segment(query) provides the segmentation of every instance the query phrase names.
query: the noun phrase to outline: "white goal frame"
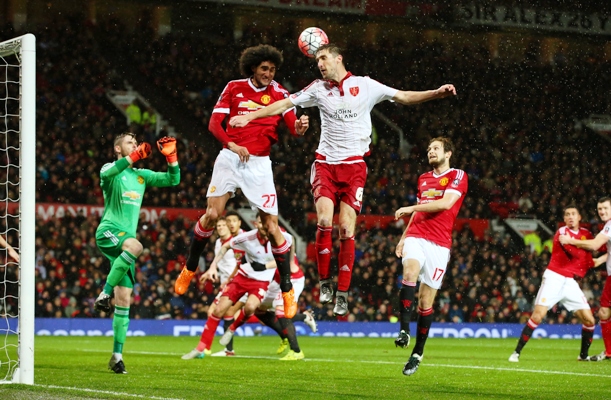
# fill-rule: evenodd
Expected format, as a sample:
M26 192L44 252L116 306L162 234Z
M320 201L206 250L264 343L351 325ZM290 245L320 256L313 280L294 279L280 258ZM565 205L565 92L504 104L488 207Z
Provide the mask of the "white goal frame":
M12 383L30 384L34 383L35 285L35 218L36 208L35 204L36 132L36 38L32 33L25 35L0 43L0 56L16 55L20 64L19 77L19 92L20 96L19 109L20 142L19 157L19 234L20 238L18 252L20 256L19 269L18 361L17 366L12 377Z

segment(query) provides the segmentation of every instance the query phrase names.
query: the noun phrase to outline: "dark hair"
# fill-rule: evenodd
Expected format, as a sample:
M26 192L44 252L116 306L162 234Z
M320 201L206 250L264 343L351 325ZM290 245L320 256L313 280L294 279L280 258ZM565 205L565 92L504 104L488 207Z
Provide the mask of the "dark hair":
M453 156L454 155L455 149L455 147L451 139L447 137L434 137L436 138L432 138L429 142L429 147L432 142L437 141L441 142L443 146L444 152L452 152Z
M240 214L233 210L231 210L226 212L224 217L226 218L230 216L234 216L238 217L239 220L241 220Z
M580 213L580 211L578 207L573 203L571 203L566 206L565 206L563 210L563 214L569 209L576 209L579 215Z
M247 48L242 52L239 60L240 70L245 77L249 77L253 75L253 69L259 66L262 62L268 61L272 63L279 69L283 62L283 57L281 52L273 46L267 45L260 45Z
M600 203L609 202L611 203L611 197L605 196L604 196L600 198L597 203L600 204Z
M326 50L330 53L334 55L336 57L340 55L343 55L344 50L340 47L336 45L331 43L326 43L328 44L321 45L316 51L315 55L324 50Z

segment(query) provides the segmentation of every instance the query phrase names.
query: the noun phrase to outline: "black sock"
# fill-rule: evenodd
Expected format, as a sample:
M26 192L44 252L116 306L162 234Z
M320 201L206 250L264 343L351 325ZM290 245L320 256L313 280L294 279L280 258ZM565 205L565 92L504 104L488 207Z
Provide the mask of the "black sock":
M257 311L255 315L261 322L275 331L282 339L286 339L286 335L283 332L283 328L280 323L274 312L269 312L265 311L261 312Z
M417 330L416 343L412 352L412 354L417 354L422 356L425 344L428 338L429 332L432 322L434 318L432 308L425 311L419 310L419 315L417 325ZM428 315L423 315L422 312L423 312Z
M280 274L280 287L282 292L287 292L291 290L292 286L291 280L290 261L290 252L288 251L285 253L279 254L275 253L273 254L277 265L278 270Z
M290 347L294 352L299 353L300 349L298 343L295 328L291 320L286 318L278 318L279 321L287 338L288 338Z
M208 238L199 239L199 240L194 237L191 240L188 258L186 262L186 267L188 270L193 272L197 270L199 264L199 260L201 255L205 248L208 242Z
M587 357L589 352L589 349L593 339L594 331L593 329L588 329L587 330L585 326L582 326L582 335L581 346L580 357L583 359Z
M223 327L226 332L234 321L234 319L232 316L230 319L226 318L225 317ZM226 350L231 351L233 351L233 336L230 341L226 346Z
M299 313L301 314L296 314L292 319L293 322L301 322L305 321L306 317L306 314L303 314Z
M404 331L408 334L410 334L410 323L413 309L413 305L415 296L415 286L410 286L404 283L400 290L401 312L400 329Z
M523 329L516 347L515 352L520 353L524 347L531 337L533 332L538 326L538 324L535 325L533 321L531 320L530 319Z

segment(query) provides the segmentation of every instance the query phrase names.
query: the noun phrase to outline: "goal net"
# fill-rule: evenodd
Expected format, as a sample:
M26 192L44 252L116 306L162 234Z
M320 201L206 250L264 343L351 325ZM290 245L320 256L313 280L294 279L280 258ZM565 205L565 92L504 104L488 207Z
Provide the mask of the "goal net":
M0 383L13 383L34 384L34 312L35 292L34 288L35 254L35 117L35 37L30 34L26 35L0 43L0 234L19 256L19 261L12 257L4 246L0 246Z

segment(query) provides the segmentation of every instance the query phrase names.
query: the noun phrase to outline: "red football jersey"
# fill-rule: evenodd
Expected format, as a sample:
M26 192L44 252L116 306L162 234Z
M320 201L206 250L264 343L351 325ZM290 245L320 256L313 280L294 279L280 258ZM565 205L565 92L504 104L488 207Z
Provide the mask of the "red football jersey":
M559 241L559 236L566 234L575 239L580 240L588 240L594 238L588 229L580 228L576 231L571 230L565 226L558 229L554 236L551 257L549 264L547 268L561 275L571 278L575 276L584 277L588 270L594 266L591 252L572 245L562 245Z
M424 212L416 212L407 232L406 237L413 237L422 238L447 248L451 248L452 242L452 230L459 210L462 204L468 188L468 178L464 171L459 169L451 168L440 175L437 175L432 171L422 174L418 180L418 204L425 204L443 198L446 191L456 193L460 197L450 209L434 213Z
M261 88L256 88L249 79L232 80L227 84L213 109L213 113L229 114L229 118L254 112L271 104L288 97L289 93L277 81L272 81L268 86ZM271 146L278 141L277 127L282 116L278 115L254 120L244 127L240 128L234 128L228 125L226 131L230 141L247 148L250 154L258 156L266 156L270 154ZM292 113L294 123L295 108L285 111L284 116Z

